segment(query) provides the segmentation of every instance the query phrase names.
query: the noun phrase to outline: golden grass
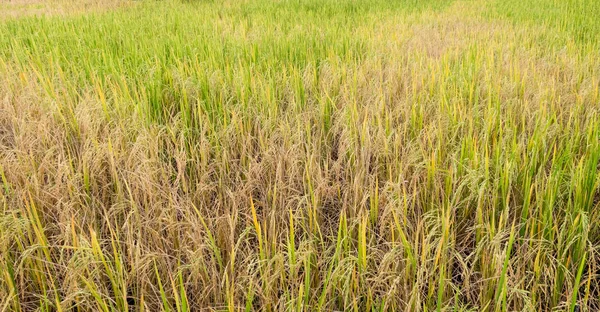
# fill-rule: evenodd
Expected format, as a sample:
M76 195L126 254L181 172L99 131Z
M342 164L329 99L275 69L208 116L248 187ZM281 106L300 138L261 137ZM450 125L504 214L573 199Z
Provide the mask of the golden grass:
M98 2L89 11L82 2L59 14L13 18L0 24L0 311L373 311L596 311L600 306L600 223L598 190L600 151L599 86L600 60L597 41L573 38L571 30L597 25L586 18L597 6L589 1L589 12L565 12L563 24L555 27L544 18L554 11L534 0L528 5L544 23L503 16L495 10L499 2L442 1L410 2L309 0L264 2L143 2L117 7Z
M53 15L64 16L94 12L99 12L107 10L111 10L134 5L133 1L121 0L79 0L75 1L71 0L5 0L0 3L0 18L5 20L31 16L49 16Z

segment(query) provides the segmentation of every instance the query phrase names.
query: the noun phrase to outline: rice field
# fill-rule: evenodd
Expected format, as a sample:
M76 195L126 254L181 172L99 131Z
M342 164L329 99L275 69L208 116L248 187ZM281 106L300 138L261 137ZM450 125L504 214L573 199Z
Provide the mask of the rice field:
M148 0L4 0L0 6L0 311L547 311L600 311L600 0Z

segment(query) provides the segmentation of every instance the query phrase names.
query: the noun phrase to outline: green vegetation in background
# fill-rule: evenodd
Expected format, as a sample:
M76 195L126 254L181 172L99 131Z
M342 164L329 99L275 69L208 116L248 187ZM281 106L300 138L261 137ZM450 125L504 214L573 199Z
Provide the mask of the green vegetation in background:
M564 34L568 35L569 39L573 40L582 45L591 45L597 48L600 38L600 24L597 17L600 16L600 2L593 0L534 0L522 1L508 0L506 1L490 1L488 5L492 8L490 13L494 16L508 19L517 24L525 24L549 29L553 35L559 37Z
M23 17L0 23L0 175L2 185L0 235L0 307L15 310L61 311L77 306L83 311L191 311L207 307L217 310L492 311L599 310L600 221L598 165L600 161L600 59L595 38L600 22L593 17L599 6L591 1L404 1L262 0L258 1L142 1L130 8L68 16Z

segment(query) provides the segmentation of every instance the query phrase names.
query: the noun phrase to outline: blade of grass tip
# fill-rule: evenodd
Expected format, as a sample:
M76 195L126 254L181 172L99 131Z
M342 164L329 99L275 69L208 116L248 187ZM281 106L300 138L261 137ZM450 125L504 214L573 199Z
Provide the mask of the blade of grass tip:
M189 311L189 305L185 288L185 283L184 285L183 278L181 270L178 275L179 283L180 296L182 311L187 312L185 311Z
M10 191L10 184L9 184L4 172L4 170L2 164L0 164L0 176L4 189L4 196L8 196Z
M344 242L348 240L348 234L346 220L346 215L345 211L342 211L340 217L338 228L338 232L336 242L336 246L334 254L331 259L329 265L324 283L321 294L319 298L317 307L316 311L322 311L325 303L329 289L329 285L331 281L331 277L333 273L335 266L339 263L341 255L344 250Z
M370 198L370 220L371 224L375 224L379 216L379 183L378 179L376 179L373 193L375 194Z
M401 226L398 218L395 212L392 209L392 216L401 240L404 248L404 251L407 255L409 262L410 265L407 271L408 272L412 272L412 270L416 268L416 259L415 257L411 246L407 239L405 234Z
M61 312L65 311L63 310L61 302L62 302L59 296L59 291L57 291L57 286L56 288L55 283L53 279L51 282L51 287L55 290L54 293L55 311L57 312ZM47 274L51 275L49 268L47 268Z
M29 194L29 204L25 207L27 207L27 211L29 215L29 218L32 222L32 227L36 237L40 244L42 248L42 252L43 252L46 259L44 259L50 263L52 262L48 247L48 243L47 238L44 232L44 227L38 214L37 208L31 194Z
M299 287L298 294L296 300L296 311L304 311L302 310L303 304L302 306L303 293L303 289L304 289L301 284L301 287ZM321 309L317 309L317 311L321 311Z
M115 293L117 304L125 310L128 310L127 296L125 283L124 272L122 265L121 252L120 254L121 247L119 242L118 233L114 231L107 216L106 218L107 224L109 224L109 229L111 236L111 245L113 253L113 272L114 270L113 277L114 275L113 288Z
M250 281L248 288L246 296L245 310L246 312L250 312L253 311L254 293L253 285L255 285L251 282Z
M358 249L358 257L359 269L360 273L365 273L367 266L367 245L366 240L367 224L368 220L366 216L362 218L362 219L359 225Z
M90 228L91 245L93 254L99 259L103 266L105 270L107 276L110 282L112 290L116 297L116 302L118 306L122 307L121 296L119 296L120 292L118 278L117 273L114 267L104 254L96 233L93 229ZM114 238L111 234L111 242L114 242ZM113 248L115 247L113 244Z
M295 268L296 258L295 254L296 250L295 241L295 234L294 221L292 209L290 207L289 212L289 229L288 244L289 260L290 270L292 273L292 277L295 277Z
M507 246L506 253L501 274L500 278L497 285L496 292L496 297L495 301L497 306L496 311L499 311L500 307L499 302L504 306L504 310L505 312L506 300L506 296L507 292L505 283L508 266L511 254L511 252L515 237L515 224L513 223L510 234L509 241Z
M170 312L171 310L169 302L165 292L163 286L155 261L153 261L154 269L157 280L158 285L162 302L164 311L166 312Z
M218 264L221 271L223 270L223 265L221 251L217 244L213 234L212 233L206 223L200 212L196 206L192 204L193 209L195 210L196 214L200 220L201 223L207 234L209 241L211 249L212 249Z
M579 287L581 280L582 275L584 270L587 258L587 253L584 253L584 255L579 266L574 285L573 286L573 293L572 293L570 305L569 310L570 312L574 312L575 310L577 299Z
M9 261L2 261L2 263L4 270L5 279L9 289L9 293L5 300L6 300L5 305L7 307L12 301L13 303L12 307L14 311L21 311L21 305L19 301L18 290L17 284L14 277L14 269L12 264L9 259ZM0 310L1 311L6 311L6 308Z
M440 267L440 275L438 287L437 302L437 307L436 312L441 312L442 311L443 297L445 285L445 265L443 262Z
M109 308L105 301L103 300L101 295L97 290L95 283L90 283L86 278L82 278L81 280L85 285L87 289L95 300L96 304L98 307L100 311L107 312L108 312L114 309L109 309Z
M178 286L175 281L172 277L173 276L169 276L170 283L171 285L171 289L175 303L175 311L179 312L183 311L182 309L181 302L181 298L179 297L179 293Z
M140 296L139 308L139 312L144 312L146 311L145 304L145 299L143 291L142 292Z
M308 254L308 255L305 259L305 269L304 290L304 304L308 306L309 304L310 298L311 280L312 282L311 269L312 264L311 262L312 254Z
M226 302L227 306L227 310L228 312L232 312L235 310L235 306L232 283L229 280L230 278L228 274L225 274L225 279L224 283L226 288L225 293Z
M257 236L259 248L259 251L260 259L263 260L265 259L265 256L263 248L262 237L262 232L260 224L258 221L257 215L254 203L253 204L253 199L251 196L250 201L251 207L252 219L255 229Z

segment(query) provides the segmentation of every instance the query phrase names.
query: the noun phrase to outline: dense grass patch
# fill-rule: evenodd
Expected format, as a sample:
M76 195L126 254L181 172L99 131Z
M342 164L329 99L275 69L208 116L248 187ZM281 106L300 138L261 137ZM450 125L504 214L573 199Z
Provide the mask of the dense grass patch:
M600 61L595 2L586 0L552 1L413 1L352 0L216 1L144 1L62 14L26 14L0 22L0 308L12 311L160 311L237 310L472 311L595 311L600 309L600 196L598 192L600 153Z

